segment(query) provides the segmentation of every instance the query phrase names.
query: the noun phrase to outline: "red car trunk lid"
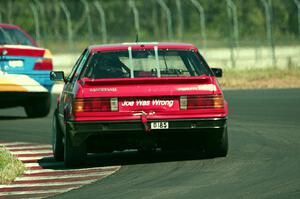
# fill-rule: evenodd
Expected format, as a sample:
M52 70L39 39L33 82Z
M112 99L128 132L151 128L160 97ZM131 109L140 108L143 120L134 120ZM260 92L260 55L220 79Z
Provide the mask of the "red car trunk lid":
M128 101L137 100L142 100L141 103L148 103L147 100L150 100L149 104L154 103L164 103L164 101L152 101L155 100L162 100L171 98L171 100L174 100L174 106L176 103L176 98L178 102L178 97L182 95L187 95L212 94L216 91L216 87L213 83L211 77L207 76L201 76L199 77L186 77L176 78L172 77L164 78L140 78L106 79L96 80L85 78L80 81L80 85L77 94L77 98L104 97L116 97L120 98L120 102Z

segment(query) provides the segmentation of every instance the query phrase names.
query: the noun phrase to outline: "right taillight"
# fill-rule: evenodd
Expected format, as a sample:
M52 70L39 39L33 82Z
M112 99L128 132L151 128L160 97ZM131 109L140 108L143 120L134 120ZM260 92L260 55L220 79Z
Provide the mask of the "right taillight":
M224 106L224 99L222 95L198 95L196 96L181 96L180 99L180 109L184 110L197 109L208 109L223 108Z
M118 98L92 98L88 99L76 99L73 105L73 112L77 113L82 112L104 112L117 111L118 109Z
M52 59L40 59L42 60L38 60L35 62L34 69L35 70L53 70L53 66Z
M34 67L33 69L36 70L49 70L49 71L53 70L52 54L51 53L47 48L44 52L43 57L39 59L35 62Z

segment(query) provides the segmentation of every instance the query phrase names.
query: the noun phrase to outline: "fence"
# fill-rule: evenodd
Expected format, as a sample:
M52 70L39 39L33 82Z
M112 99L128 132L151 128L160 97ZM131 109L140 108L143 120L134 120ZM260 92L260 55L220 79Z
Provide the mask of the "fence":
M33 0L0 0L0 22L18 24L31 33L41 45L48 47L56 53L68 53L77 54L86 46L90 44L130 41L135 41L137 33L142 41L148 40L192 42L199 46L212 62L234 68L242 65L240 60L250 56L246 54L253 54L250 66L260 64L263 64L258 62L261 58L265 65L276 67L284 65L298 65L299 47L291 47L290 53L284 57L284 62L279 60L284 52L280 46L294 46L300 43L300 0L288 0L284 1L274 0L253 0L249 1L227 0L116 0L112 1L104 0L55 0L51 1ZM213 49L223 47L217 51ZM242 63L243 66L248 64Z

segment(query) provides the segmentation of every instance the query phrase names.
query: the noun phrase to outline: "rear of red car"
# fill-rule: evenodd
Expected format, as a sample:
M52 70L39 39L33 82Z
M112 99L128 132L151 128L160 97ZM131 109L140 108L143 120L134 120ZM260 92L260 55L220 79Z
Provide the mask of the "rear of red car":
M83 155L87 152L111 151L129 149L152 150L157 148L166 149L192 148L201 150L205 149L211 156L225 156L227 152L227 104L225 100L215 77L195 47L191 45L167 44L126 44L112 47L93 47L89 49L89 53L76 78L70 91L65 90L61 97L59 107L70 107L58 111L62 117L56 121L64 126L62 131L69 145L64 147L72 150L65 149L64 157L67 165L75 161L75 157L68 159L74 153ZM71 88L66 84L65 89Z

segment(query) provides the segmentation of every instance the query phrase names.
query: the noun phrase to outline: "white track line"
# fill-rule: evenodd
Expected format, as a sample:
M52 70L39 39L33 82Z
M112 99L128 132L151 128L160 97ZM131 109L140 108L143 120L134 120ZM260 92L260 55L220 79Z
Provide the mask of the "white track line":
M9 150L19 149L22 150L22 149L27 150L39 148L47 148L52 149L52 146L50 145L38 145L34 146L18 146L8 147L10 146L6 147L5 145L5 149L6 148ZM1 147L1 143L0 145Z
M75 172L86 171L90 171L91 173L98 172L102 172L108 169L111 169L109 168L103 167L99 168L95 167L97 168L91 168L75 169L47 169L31 170L27 170L23 173L26 174L32 174L43 173L47 173L64 172ZM115 169L115 167L112 168ZM100 170L97 170L98 169Z
M98 179L95 179L91 180L86 180L71 182L45 182L41 183L21 184L16 184L4 185L0 185L0 191L1 193L1 188L15 188L32 187L41 187L56 186L73 185L77 185L88 184L93 182L97 180Z
M62 162L45 162L41 163L22 163L26 166L24 167L39 167L37 166L44 167L49 167L60 166L64 166L64 163Z
M0 143L0 146L5 146L5 147L9 146L18 145L29 144L31 143L21 142L12 142L8 143Z
M20 161L35 160L40 160L44 158L53 158L53 156L38 156L34 157L17 157Z
M0 196L7 196L16 195L33 194L42 194L61 193L67 192L76 188L81 187L79 186L77 187L72 188L56 189L48 190L32 191L23 191L7 192L0 192Z
M54 152L51 150L47 150L47 149L45 150L30 151L24 151L26 150L22 151L10 151L11 154L15 155L30 154L39 154L43 153L41 154L46 153L50 153Z
M100 172L85 174L65 174L61 176L31 176L21 177L17 177L14 182L21 181L28 181L37 180L41 180L50 179L48 180L55 179L61 179L76 178L85 177L102 176L107 176L112 174L117 171L116 169L116 171L112 171Z

